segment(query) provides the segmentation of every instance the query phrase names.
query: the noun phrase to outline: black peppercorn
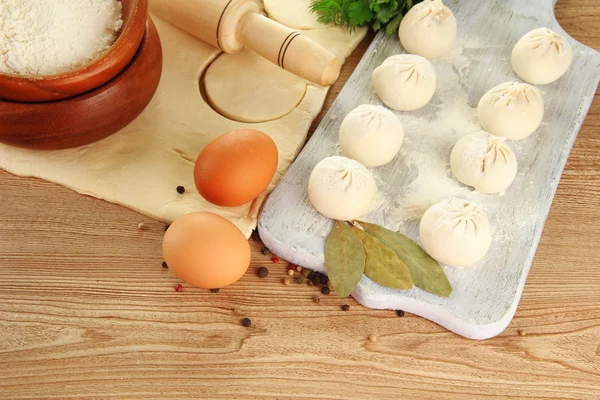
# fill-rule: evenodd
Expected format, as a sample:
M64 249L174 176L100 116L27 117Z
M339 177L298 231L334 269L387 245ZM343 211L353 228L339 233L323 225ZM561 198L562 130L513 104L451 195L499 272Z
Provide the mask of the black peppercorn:
M218 288L212 288L214 289L210 289L210 292L214 293L218 293L220 289Z
M314 285L319 285L320 281L318 276L315 275L311 280L312 281Z
M165 260L164 262L163 260L162 265L163 268L168 268L168 266Z
M268 268L262 266L258 269L257 273L260 278L264 278L268 276L269 272Z
M270 252L268 248L267 247L263 247L261 251L263 255L267 255L271 253Z
M308 275L307 276L308 279L312 281L313 279L316 275L317 274L313 271L309 271Z
M321 293L324 295L329 295L330 293L330 289L326 286L325 286L321 288Z
M319 277L320 282L322 285L326 285L328 280L327 276L321 274Z
M241 322L244 327L249 327L251 324L251 320L248 318L243 318Z
M396 312L399 318L400 317L404 317L405 315L405 311L401 310L396 310Z
M179 194L181 194L185 193L185 187L183 186L177 186L177 188L176 189Z
M349 305L345 304L340 308L344 311L349 311L350 307Z

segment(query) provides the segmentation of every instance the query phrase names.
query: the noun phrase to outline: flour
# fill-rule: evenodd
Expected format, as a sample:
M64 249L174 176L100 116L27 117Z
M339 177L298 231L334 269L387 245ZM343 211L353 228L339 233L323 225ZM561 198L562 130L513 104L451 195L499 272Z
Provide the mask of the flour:
M122 6L119 0L0 0L0 72L21 75L51 75L76 69L97 58L113 44L122 25Z

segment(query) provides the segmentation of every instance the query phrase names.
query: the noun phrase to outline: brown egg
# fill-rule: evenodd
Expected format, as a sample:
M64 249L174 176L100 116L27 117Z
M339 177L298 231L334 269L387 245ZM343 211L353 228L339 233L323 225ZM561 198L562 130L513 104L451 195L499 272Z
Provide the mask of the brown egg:
M218 215L205 212L197 212L188 214L179 218L169 227L164 236L162 245L164 258L170 270L180 279L187 283L197 287L209 289L224 287L237 281L244 275L250 263L251 253L248 241L238 228L228 220Z
M200 194L208 201L218 206L231 207L242 205L255 199L268 187L276 171L278 162L278 152L276 144L268 135L256 130L243 129L229 132L214 139L200 153L196 161L194 173L195 184Z

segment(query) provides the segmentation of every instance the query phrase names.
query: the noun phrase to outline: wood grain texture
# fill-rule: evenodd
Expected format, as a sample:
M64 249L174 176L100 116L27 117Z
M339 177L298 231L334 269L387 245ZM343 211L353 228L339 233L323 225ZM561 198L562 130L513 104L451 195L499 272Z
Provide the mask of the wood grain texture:
M556 83L541 88L546 106L544 124L527 140L509 142L517 156L520 171L513 184L500 196L491 196L467 190L450 176L448 158L457 140L466 133L482 129L476 121L476 106L482 95L495 85L517 79L509 63L511 47L525 33L542 25L560 32L560 27L554 16L552 0L490 2L483 4L476 0L445 1L454 12L461 32L451 56L432 61L437 74L437 93L428 105L417 111L395 113L404 126L405 138L402 151L393 161L381 167L371 169L378 186L378 195L369 212L361 218L417 239L419 220L427 208L446 198L455 197L477 203L491 219L493 243L485 258L471 268L445 268L454 291L447 299L417 289L406 291L381 286L364 275L352 294L362 305L377 309L403 309L432 320L454 332L473 339L487 339L497 335L508 326L516 310L562 170L600 81L600 53L573 40L572 46L576 55L569 72ZM322 272L326 272L324 260L325 241L333 225L331 220L317 212L309 201L306 189L311 171L324 158L341 154L338 145L338 132L344 116L361 104L382 104L374 92L370 77L375 69L390 56L404 51L396 37L388 37L382 33L377 36L326 117L264 206L259 222L259 231L266 245L283 258ZM493 30L482 28L494 24Z
M40 150L51 150L71 148L89 144L114 134L132 122L146 107L151 100L158 86L162 70L162 52L160 39L156 28L151 19L147 18L147 29L138 51L126 69L105 85L81 95L58 101L41 103L20 103L0 100L0 142L14 146Z
M186 287L179 294L172 289L177 282L161 265L160 243L164 226L120 206L81 196L65 188L35 179L22 179L0 171L0 392L5 399L199 399L378 399L405 398L413 400L457 399L597 399L600 388L600 250L600 138L600 97L598 93L564 171L515 319L501 336L478 343L459 337L422 318L409 315L400 319L393 312L368 310L352 301L322 296L319 305L311 301L317 289L304 286L281 286L285 263L271 264L258 242L252 241L254 264L241 281L217 294ZM600 50L600 13L595 0L560 0L555 11L562 25L576 39ZM361 56L358 50L347 62L342 73L346 77ZM269 266L270 276L261 281L254 273L260 264ZM252 318L253 326L245 329L239 324L242 317ZM336 97L341 81L331 89L329 99ZM352 308L345 314L338 308L346 301ZM143 231L136 228L140 222L147 224Z
M148 0L122 0L123 16L123 25L113 46L100 57L76 70L44 77L35 77L0 74L0 99L12 101L34 103L61 100L85 93L103 85L112 79L125 69L136 54L145 34L148 11Z

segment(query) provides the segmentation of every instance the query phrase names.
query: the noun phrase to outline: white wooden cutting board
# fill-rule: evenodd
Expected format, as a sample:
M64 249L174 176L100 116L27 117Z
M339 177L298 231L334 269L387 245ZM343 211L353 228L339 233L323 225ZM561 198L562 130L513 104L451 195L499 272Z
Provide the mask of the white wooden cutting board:
M600 53L575 41L562 30L554 16L554 0L507 0L503 1L447 0L457 19L459 34L453 54L433 62L438 75L438 87L435 97L426 107L411 113L397 113L405 128L406 138L401 154L389 164L372 170L377 178L380 194L376 206L364 219L399 231L417 239L418 221L425 207L445 197L457 195L477 202L487 211L494 230L494 243L485 259L473 268L460 269L444 266L454 289L449 299L440 298L418 289L403 291L383 287L364 277L352 295L366 307L386 309L402 309L429 319L463 336L474 339L485 339L499 334L507 327L516 310L558 182L573 144L594 96L600 77ZM468 131L476 129L475 107L483 94L497 84L518 79L510 67L510 54L515 43L526 31L545 26L566 35L574 49L574 59L569 71L557 82L540 88L545 99L546 112L542 126L535 134L524 140L510 143L519 158L519 175L505 194L493 196L478 194L458 184L446 169L452 145ZM324 272L324 244L333 222L318 214L309 203L306 189L310 172L321 159L337 154L337 136L340 123L348 112L362 103L381 104L371 85L371 72L388 56L404 52L396 35L389 37L379 33L314 135L265 204L259 220L259 232L265 244L276 254L293 263ZM417 185L417 199L408 200L410 193L403 189ZM446 168L437 172L432 165L441 164ZM443 178L442 184L433 176L435 172ZM416 202L414 208L410 209L410 201ZM420 159L413 156L422 151Z

